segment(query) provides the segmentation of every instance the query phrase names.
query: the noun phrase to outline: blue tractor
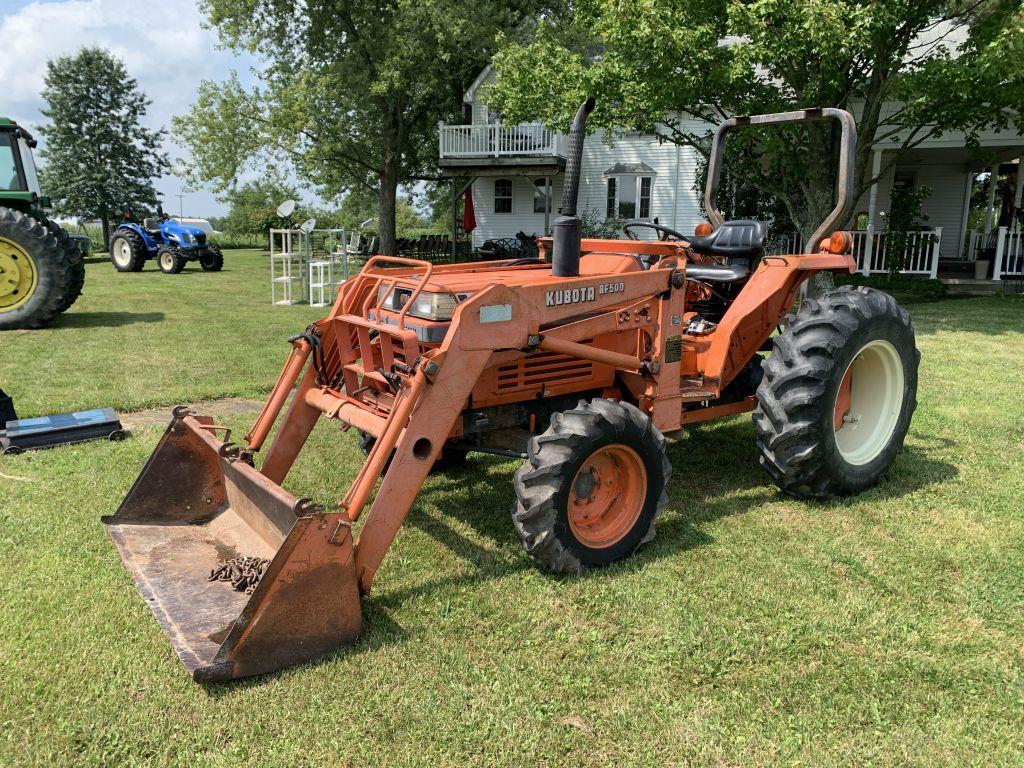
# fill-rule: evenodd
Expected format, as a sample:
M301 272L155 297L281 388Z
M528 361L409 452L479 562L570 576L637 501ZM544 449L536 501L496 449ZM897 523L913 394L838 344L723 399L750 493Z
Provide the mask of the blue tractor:
M119 272L137 272L142 270L146 260L155 258L159 269L166 274L176 274L182 271L188 261L198 260L203 271L213 272L222 270L224 256L217 247L208 244L206 233L199 227L184 224L161 213L160 218L145 218L142 225L127 220L115 229L110 242L110 260Z

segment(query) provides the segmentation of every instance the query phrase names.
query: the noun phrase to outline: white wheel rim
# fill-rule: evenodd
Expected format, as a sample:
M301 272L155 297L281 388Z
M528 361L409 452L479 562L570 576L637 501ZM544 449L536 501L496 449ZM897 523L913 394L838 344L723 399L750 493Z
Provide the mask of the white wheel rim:
M173 267L173 256L166 252L161 255L160 260L161 266L165 269L169 269Z
M116 244L115 249L114 259L117 265L122 266L128 266L132 257L132 249L130 244L127 240L119 239Z
M864 465L878 457L889 443L895 431L901 413L904 390L904 371L899 353L889 341L875 340L864 346L844 372L843 380L850 374L850 394L849 409L842 416L842 425L838 428L833 425L836 444L843 459L854 465Z

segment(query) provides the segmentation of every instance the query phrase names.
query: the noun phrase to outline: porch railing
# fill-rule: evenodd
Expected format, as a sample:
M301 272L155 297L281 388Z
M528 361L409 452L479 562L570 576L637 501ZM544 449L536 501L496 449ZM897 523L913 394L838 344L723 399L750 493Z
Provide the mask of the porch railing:
M906 238L900 263L904 266L899 270L902 274L925 275L933 279L937 278L941 245L942 227L931 230L916 230L900 234ZM857 269L865 275L889 272L889 259L894 257L891 244L893 239L891 233L868 230L853 230L853 253L857 260Z
M972 261L983 260L993 260L992 280L1002 280L1008 278L1024 278L1024 232L1019 229L1000 226L988 235L971 229L967 247L967 258Z
M899 271L904 274L921 275L937 278L942 231L942 227L930 230L907 231L901 262L904 266ZM889 260L892 256L889 242L892 238L889 233L867 230L852 230L853 242L852 252L857 262L857 270L864 275L887 273ZM797 232L774 237L767 250L772 255L803 252L803 240Z
M439 158L499 157L504 156L561 156L565 154L564 136L549 129L541 123L527 123L508 126L498 124L458 125L439 124Z

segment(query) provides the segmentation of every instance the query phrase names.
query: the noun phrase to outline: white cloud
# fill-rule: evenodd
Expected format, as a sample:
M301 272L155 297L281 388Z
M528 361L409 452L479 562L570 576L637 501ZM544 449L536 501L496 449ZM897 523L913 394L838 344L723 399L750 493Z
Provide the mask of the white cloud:
M168 127L172 116L186 112L195 99L197 85L202 79L222 80L235 68L245 77L253 61L247 56L236 57L230 52L216 49L216 33L202 27L203 17L192 0L72 0L22 3L0 0L0 40L4 40L4 54L0 59L0 112L28 126L39 125L44 119L39 110L45 105L41 96L47 60L63 54L72 54L83 46L100 45L118 56L152 102L147 119L149 127ZM190 194L185 206L202 209L195 212L215 213L221 209L206 192ZM181 189L180 179L166 178L157 187L169 198ZM182 153L178 148L168 145L172 157Z

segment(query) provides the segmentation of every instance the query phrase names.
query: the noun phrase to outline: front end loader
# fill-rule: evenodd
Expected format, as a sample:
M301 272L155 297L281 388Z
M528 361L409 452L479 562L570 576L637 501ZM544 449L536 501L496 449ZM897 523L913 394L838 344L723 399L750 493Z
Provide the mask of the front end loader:
M583 240L576 205L585 122L595 103L590 99L580 108L570 134L563 205L552 238L538 241L540 258L443 265L379 254L342 287L328 315L291 339L291 353L267 402L240 444L210 418L178 406L164 436L116 513L103 519L123 559L185 666L197 680L222 680L267 672L313 658L357 639L362 628L361 603L428 474L474 451L524 458L514 480L513 528L538 568L573 574L627 557L652 536L671 470L663 437L696 422L753 410L762 465L781 490L801 498L855 493L880 482L903 442L915 404L918 356L909 319L889 296L865 288L843 289L803 302L795 316L788 316L803 284L819 271L852 272L849 235L833 230L850 216L855 127L850 114L828 108L730 119L715 134L706 197L710 222L691 238L648 220L627 224L627 237L656 231L658 239ZM761 222L724 220L716 205L725 135L739 127L835 118L842 129L837 205L798 255L765 256ZM323 417L359 431L367 459L342 500L328 509L281 486L315 424Z

